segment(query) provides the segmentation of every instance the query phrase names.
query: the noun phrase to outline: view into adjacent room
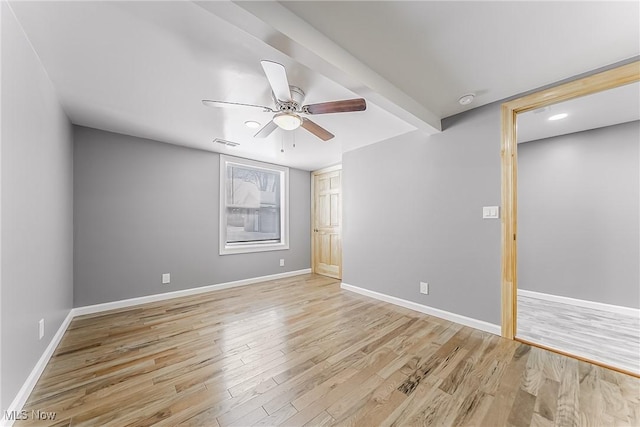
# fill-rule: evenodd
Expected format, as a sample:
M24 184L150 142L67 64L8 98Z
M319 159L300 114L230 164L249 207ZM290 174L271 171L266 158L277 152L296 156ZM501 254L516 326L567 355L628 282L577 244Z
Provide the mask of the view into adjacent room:
M636 374L640 374L639 258L639 204L640 84L634 83L524 113L518 115L518 280L517 338Z

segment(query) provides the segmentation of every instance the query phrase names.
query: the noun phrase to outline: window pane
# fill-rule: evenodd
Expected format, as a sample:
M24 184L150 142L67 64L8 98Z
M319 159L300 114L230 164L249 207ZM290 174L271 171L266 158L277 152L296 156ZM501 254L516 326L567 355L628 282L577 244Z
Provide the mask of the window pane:
M281 174L275 171L270 171L231 164L227 164L226 198L227 206L227 243L279 242L281 238L280 226L281 202L280 198Z

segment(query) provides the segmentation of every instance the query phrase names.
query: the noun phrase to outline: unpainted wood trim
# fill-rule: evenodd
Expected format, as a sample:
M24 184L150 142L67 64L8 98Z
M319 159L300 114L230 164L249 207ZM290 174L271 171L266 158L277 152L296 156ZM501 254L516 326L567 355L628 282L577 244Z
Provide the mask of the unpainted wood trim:
M501 158L502 172L502 257L501 274L502 336L509 339L514 339L517 328L517 189L517 143L516 124L517 114L551 105L556 103L640 81L640 60L626 65L531 94L526 96L503 103L501 108L502 124Z
M343 174L341 164L339 169L340 173L340 182L339 205L339 210L338 214L340 218L340 262L338 275L340 280L343 278L343 231L342 233L344 220L343 217L343 202L344 198L343 189Z
M502 179L502 191L501 200L503 213L501 222L502 234L502 259L501 263L502 279L502 304L501 321L502 337L514 339L516 328L516 315L517 305L516 301L517 277L517 262L516 258L517 252L516 242L517 216L517 187L516 183L517 175L517 160L516 125L516 113L504 104L502 110L502 145L501 149Z
M620 67L579 79L509 101L502 104L517 113L521 113L564 101L632 83L637 82L640 74L640 61L636 61Z
M342 170L342 164L338 164L331 166L317 170L312 172L312 176L313 176L330 172L338 170Z
M311 243L311 270L313 274L317 273L316 270L315 259L316 261L315 253L316 251L315 246L316 244L315 239L316 237L314 232L316 219L315 198L316 200L315 178L317 174L317 170L311 173L311 213L311 219L310 223L311 227L310 231L311 235L310 241Z

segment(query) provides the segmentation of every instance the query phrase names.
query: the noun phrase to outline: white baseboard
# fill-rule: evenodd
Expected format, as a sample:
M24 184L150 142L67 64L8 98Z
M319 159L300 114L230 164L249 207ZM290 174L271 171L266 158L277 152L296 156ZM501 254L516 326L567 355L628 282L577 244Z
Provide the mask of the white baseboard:
M640 317L640 309L608 304L597 302L561 296L543 293L521 289L517 289L517 294L525 297L561 303L582 307L605 311L633 317Z
M347 284L343 282L340 288L350 291L379 300L400 306L412 310L437 317L477 329L497 335L501 336L501 327L491 323L468 317L442 310L388 295Z
M224 283L164 293L99 304L75 308L73 309L74 313L74 317L84 315L134 306L142 304L181 297L195 295L212 291L237 287L273 280L311 273L311 268L263 276Z
M8 414L13 411L17 413L21 411L23 407L71 322L74 317L134 306L151 302L166 300L180 297L193 295L230 288L243 286L257 283L311 273L311 268L300 270L275 274L230 282L159 294L81 307L71 309L63 322L11 404L7 410ZM13 426L14 420L5 420L3 412L0 416L0 426Z
M8 413L19 413L22 409L32 391L61 340L69 325L74 316L72 308L67 315L28 377L7 410ZM0 415L0 425L5 426L11 426L14 421L4 419L4 413Z

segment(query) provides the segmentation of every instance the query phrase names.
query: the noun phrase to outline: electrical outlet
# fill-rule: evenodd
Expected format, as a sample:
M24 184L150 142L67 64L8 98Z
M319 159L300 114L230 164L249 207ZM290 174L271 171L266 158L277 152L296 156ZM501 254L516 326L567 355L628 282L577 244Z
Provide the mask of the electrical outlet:
M39 330L39 337L40 341L44 336L45 330L45 319L43 318L38 322Z
M286 266L285 265L285 261L284 259L280 259L280 264L279 262L280 267Z
M427 282L420 282L420 293L425 294L429 294L429 286Z
M163 274L162 275L162 284L170 284L170 273L165 273Z

